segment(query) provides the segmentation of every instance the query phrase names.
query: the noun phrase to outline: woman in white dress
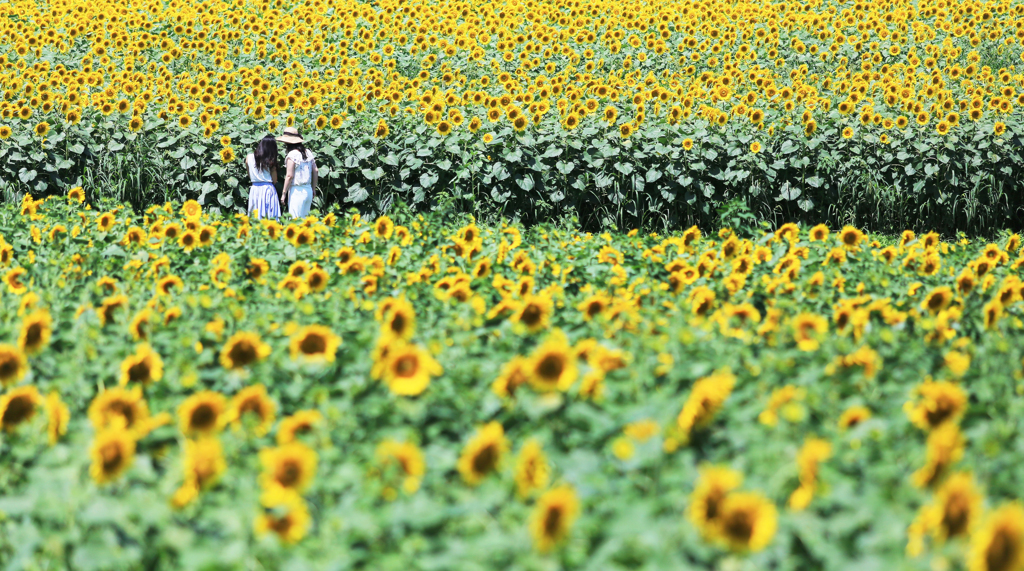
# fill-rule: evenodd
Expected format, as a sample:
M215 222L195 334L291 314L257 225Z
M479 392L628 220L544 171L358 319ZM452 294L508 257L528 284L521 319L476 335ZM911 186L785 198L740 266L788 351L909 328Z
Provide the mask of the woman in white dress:
M282 206L287 205L287 212L295 218L303 218L308 215L314 193L318 180L318 174L314 153L305 148L303 139L294 127L286 127L282 136L277 137L277 140L286 144L286 174L283 186L281 201Z

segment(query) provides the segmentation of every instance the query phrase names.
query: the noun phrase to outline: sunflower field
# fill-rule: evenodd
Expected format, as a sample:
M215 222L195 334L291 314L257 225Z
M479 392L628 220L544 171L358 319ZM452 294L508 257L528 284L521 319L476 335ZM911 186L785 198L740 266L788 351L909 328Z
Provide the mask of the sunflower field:
M589 228L664 228L715 223L720 204L739 199L764 220L858 225L895 234L906 228L978 232L1022 223L1024 163L1018 107L1024 105L1024 75L1019 70L1024 42L1024 5L1010 0L816 1L626 0L382 1L367 3L345 0L13 0L0 6L0 188L16 203L24 195L62 194L75 185L140 209L169 200L195 199L210 211L239 212L248 193L242 158L256 139L289 125L300 127L318 153L323 183L316 204L354 206L375 217L400 202L422 211L454 207L478 216L503 214L534 223L570 209Z
M403 210L371 220L353 212L283 223L210 213L195 201L133 209L93 209L77 187L65 195L0 207L0 565L7 569L956 569L1010 571L1024 568L1024 509L1017 499L1024 481L1024 361L1020 235L1003 235L997 242L943 241L934 233L887 239L847 227L785 225L746 239L731 231L593 234L551 225L490 225Z

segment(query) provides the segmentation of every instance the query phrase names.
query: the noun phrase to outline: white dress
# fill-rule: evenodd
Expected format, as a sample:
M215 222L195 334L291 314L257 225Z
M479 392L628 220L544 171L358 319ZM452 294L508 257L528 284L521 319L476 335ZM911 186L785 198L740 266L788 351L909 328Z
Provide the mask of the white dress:
M315 157L312 151L307 150L304 159L300 150L293 150L287 154L286 160L291 160L294 164L294 176L288 199L288 213L295 218L303 218L308 215L313 197L313 191L311 185L312 173L315 168Z
M265 218L276 219L280 217L280 204L274 183L270 172L256 168L254 154L249 154L246 159L251 185L248 204L248 214L255 215L257 219Z

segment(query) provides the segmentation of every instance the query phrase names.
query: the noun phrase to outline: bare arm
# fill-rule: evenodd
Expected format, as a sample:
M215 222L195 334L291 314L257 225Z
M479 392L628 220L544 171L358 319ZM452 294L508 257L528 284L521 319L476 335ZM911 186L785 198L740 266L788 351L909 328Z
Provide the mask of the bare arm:
M278 178L276 168L276 166L273 166L271 170L272 181L276 184L278 182Z
M312 166L311 181L311 191L315 192L318 182L318 170L314 159Z
M282 195L281 199L282 205L286 204L288 195L294 180L294 174L295 164L291 159L287 159L286 162L287 167L286 174L282 190Z

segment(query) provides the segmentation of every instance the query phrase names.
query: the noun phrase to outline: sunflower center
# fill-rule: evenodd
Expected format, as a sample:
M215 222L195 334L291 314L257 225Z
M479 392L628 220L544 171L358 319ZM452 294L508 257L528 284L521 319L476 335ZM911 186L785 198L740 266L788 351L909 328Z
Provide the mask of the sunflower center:
M130 367L128 373L130 381L137 382L148 382L151 377L151 373L149 365L144 359Z
M0 379L8 379L13 377L17 373L19 366L17 358L11 354L5 354L0 357Z
M245 366L256 361L257 357L257 352L253 344L248 341L242 340L234 344L229 351L229 357L234 365L237 367Z
M393 332L400 335L404 332L408 323L406 317L401 313L395 313L391 320L390 327Z
M563 517L562 507L558 506L553 506L548 509L544 519L544 532L546 536L553 537L559 534Z
M131 428L134 422L134 408L127 403L120 401L116 401L109 404L107 409L109 414L122 416L125 419L125 428Z
M523 311L522 316L522 320L528 327L533 327L539 324L543 316L543 313L540 307L536 304L530 303Z
M32 323L27 327L25 338L25 343L27 348L34 348L41 344L42 338L42 326L38 323Z
M543 378L550 381L556 381L562 374L565 367L565 363L561 356L552 354L548 354L543 357L537 368L538 374Z
M403 355L402 357L398 358L395 367L395 373L401 377L409 377L414 375L418 369L418 360L415 355Z
M300 343L300 350L307 355L314 355L326 353L326 341L323 336L315 334L307 334Z
M120 445L116 442L112 442L103 446L100 452L103 472L108 474L118 470L122 463L123 455Z
M729 515L724 522L723 529L727 536L744 543L749 542L753 534L753 523L748 513L741 511Z
M966 533L969 520L970 510L968 499L961 494L955 494L947 502L945 506L942 523L946 529L948 537L953 537L963 535Z
M290 529L292 525L291 515L288 514L280 518L269 518L269 527L279 534L282 535L286 534Z
M293 460L286 460L278 470L277 480L282 486L290 488L296 486L300 479L301 474L301 470L297 463Z
M489 444L479 451L475 456L472 463L474 472L478 474L485 474L493 471L497 464L498 458L498 451L494 444Z
M35 410L33 401L29 398L23 396L19 396L10 401L0 421L3 426L8 427L14 426L26 420L32 416Z
M987 569L994 571L1008 571L1015 562L1017 558L1017 551L1011 538L1007 537L1005 530L999 530L993 537L985 553L985 557Z
M930 426L937 426L950 417L955 411L955 405L947 399L942 399L937 402L935 408L926 412L926 418Z
M239 416L241 416L249 413L253 413L261 418L263 417L261 404L257 398L251 398L244 401L239 407Z
M705 503L705 519L709 521L714 520L718 515L719 509L719 505L724 496L723 490L716 490L711 493L708 496Z
M589 304L587 308L587 312L588 317L593 317L597 315L602 312L604 308L602 303L598 301L594 301ZM669 279L676 279L673 275L673 277ZM672 288L675 289L675 284Z
M211 406L206 404L202 404L193 411L190 418L190 423L193 429L203 431L212 428L216 421L217 415Z

